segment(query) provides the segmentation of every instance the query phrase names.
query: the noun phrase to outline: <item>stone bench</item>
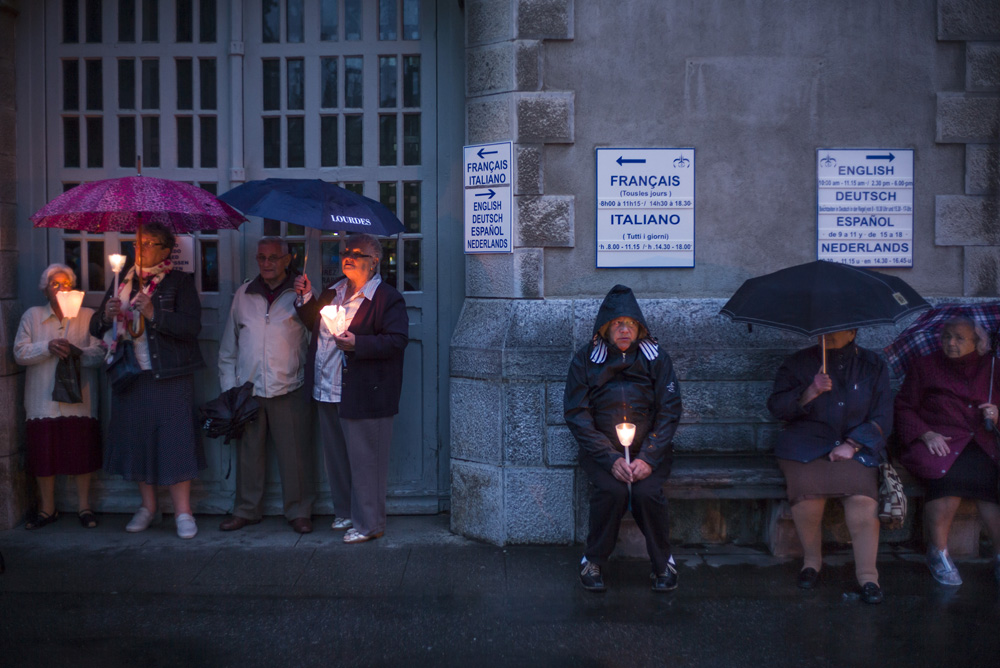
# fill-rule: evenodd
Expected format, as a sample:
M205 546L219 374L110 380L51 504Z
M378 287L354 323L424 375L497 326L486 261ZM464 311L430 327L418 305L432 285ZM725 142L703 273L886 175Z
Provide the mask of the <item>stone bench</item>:
M721 499L764 500L769 504L767 539L772 555L784 557L797 557L802 555L801 544L796 533L785 491L785 480L772 453L711 455L675 454L670 480L665 483L666 497L676 500L704 500ZM954 521L949 540L949 551L956 556L975 556L978 552L982 525L973 502L964 500ZM901 542L921 533L920 524L914 524L924 489L903 467L896 465L909 501L907 522L902 529L890 530L883 528L881 538L883 542ZM626 515L622 523L616 555L640 558L647 558L644 539L630 515ZM846 543L850 541L840 504L830 503L824 518L824 541Z

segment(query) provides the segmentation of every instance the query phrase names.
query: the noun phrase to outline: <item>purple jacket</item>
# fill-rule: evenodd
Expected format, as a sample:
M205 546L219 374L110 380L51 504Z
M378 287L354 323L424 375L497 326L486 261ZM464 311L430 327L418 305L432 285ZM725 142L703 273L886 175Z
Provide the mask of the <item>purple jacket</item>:
M365 299L356 313L348 330L356 335L355 350L345 353L346 363L342 377L342 394L339 411L340 416L347 419L367 419L397 415L402 384L404 350L408 342L408 316L402 295L394 288L384 282L379 284L371 301ZM305 385L311 398L315 372L315 363L321 320L318 312L335 299L335 290L327 288L318 299L312 299L297 310L301 321L312 333L305 370Z
M925 479L935 479L943 477L966 446L974 440L995 462L1000 460L1000 452L992 435L985 430L982 412L977 406L988 401L991 368L989 357L973 353L956 360L949 359L941 350L933 354L917 359L908 370L903 384L895 400L896 430L904 447L899 461L915 476ZM948 443L951 452L943 457L931 453L919 437L928 431L933 431L951 439ZM994 402L1000 401L1000 385L994 381Z

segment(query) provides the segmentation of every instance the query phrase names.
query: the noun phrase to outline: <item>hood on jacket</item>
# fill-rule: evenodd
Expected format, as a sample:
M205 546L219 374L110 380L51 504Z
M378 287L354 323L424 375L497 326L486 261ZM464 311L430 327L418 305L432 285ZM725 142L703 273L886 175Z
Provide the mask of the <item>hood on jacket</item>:
M599 336L606 339L607 327L612 320L622 317L628 317L639 323L640 327L638 334L638 339L648 338L649 330L641 310L633 293L629 287L618 284L609 291L601 305L596 318L593 331L595 337Z
M629 287L620 284L614 286L609 292L602 303L595 320L592 343L593 347L590 357L593 362L602 363L607 359L608 345L606 336L608 327L611 321L620 317L629 317L639 323L639 331L637 337L637 342L645 357L651 361L658 356L658 344L656 339L650 336L649 329L642 312L632 291Z

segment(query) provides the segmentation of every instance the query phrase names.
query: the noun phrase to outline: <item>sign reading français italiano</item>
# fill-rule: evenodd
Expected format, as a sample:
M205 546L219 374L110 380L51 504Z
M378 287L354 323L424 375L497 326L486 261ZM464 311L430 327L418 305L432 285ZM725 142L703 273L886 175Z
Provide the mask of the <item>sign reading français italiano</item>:
M512 167L511 162L512 142L464 146L464 197L465 253L512 253L513 249L511 233L512 225Z
M694 267L695 217L694 197L695 188L694 148L597 148L596 153L597 189L597 267Z
M817 154L817 199L818 259L859 266L912 267L914 178L912 149L818 149Z

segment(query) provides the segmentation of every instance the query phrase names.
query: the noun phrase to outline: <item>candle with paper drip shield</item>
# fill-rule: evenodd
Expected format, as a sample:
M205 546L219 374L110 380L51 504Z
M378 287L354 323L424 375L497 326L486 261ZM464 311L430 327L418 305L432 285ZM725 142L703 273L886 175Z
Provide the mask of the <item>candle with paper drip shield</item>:
M81 291L60 291L56 293L56 297L63 319L75 318L79 313L85 293Z
M620 442L624 447L624 452L627 465L630 465L630 447L633 441L636 427L635 424L627 422L616 424L616 431ZM631 483L628 483L629 492L631 492Z
M109 254L109 263L114 275L114 285L112 294L112 298L118 298L119 282L119 276L124 267L126 260L126 256L121 254ZM117 339L117 319L115 319L113 326L113 330L112 334L113 338Z
M328 330L336 336L342 335L346 330L346 308L335 305L328 305L319 311Z

